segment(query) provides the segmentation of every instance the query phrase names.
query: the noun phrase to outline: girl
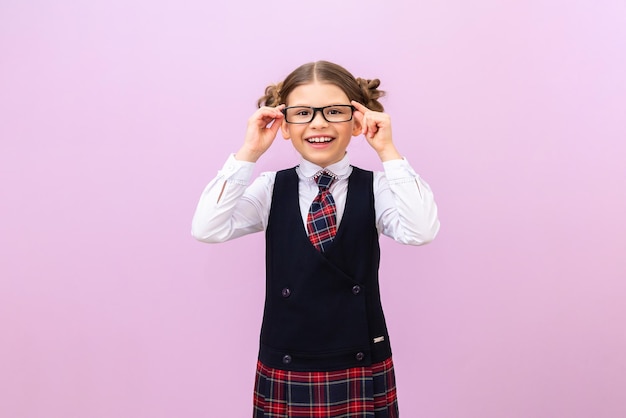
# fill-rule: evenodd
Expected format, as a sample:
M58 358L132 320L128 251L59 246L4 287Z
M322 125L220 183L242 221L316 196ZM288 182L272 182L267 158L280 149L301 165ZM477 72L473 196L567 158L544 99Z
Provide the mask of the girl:
M254 417L308 417L389 418L398 416L395 381L389 338L381 305L378 282L379 252L378 238L381 233L403 244L420 245L434 240L439 228L436 206L430 189L397 150L392 140L390 119L377 99L384 94L378 89L379 81L356 78L341 66L324 60L297 67L283 82L268 87L258 103L259 109L250 117L243 146L226 163L202 193L192 223L192 235L203 242L222 242L255 232L266 231L266 294L254 395ZM286 170L264 173L249 185L254 164L270 147L280 129L284 139L289 140L302 157L298 166ZM366 171L351 165L346 151L351 138L362 133L383 162L384 172Z

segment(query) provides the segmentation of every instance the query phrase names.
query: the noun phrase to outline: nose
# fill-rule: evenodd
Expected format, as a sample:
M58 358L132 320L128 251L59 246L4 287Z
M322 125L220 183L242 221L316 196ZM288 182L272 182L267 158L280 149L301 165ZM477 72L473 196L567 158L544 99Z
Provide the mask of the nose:
M313 120L309 123L313 126L326 126L327 122L325 118L324 119L323 110L321 109L316 109L314 112Z

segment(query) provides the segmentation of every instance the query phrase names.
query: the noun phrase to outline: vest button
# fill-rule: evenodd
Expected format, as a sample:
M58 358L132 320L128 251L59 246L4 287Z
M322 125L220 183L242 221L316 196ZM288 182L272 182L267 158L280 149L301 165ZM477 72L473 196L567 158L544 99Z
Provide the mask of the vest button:
M290 296L291 292L289 288L283 288L281 293L282 295L282 297L286 298Z
M354 295L358 295L361 291L361 287L359 285L355 285L354 287L353 285L352 292Z
M365 356L363 352L358 352L355 357L357 361L361 361L363 360Z
M283 364L290 364L292 362L292 358L291 356L287 354L288 355L284 355L282 360Z

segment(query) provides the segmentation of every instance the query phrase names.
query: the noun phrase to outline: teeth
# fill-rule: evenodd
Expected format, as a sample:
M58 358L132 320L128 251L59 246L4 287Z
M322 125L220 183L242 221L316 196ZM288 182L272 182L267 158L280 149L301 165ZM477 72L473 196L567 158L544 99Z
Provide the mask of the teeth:
M314 138L310 138L309 137L308 142L312 143L316 143L329 142L333 139L329 137L316 137Z

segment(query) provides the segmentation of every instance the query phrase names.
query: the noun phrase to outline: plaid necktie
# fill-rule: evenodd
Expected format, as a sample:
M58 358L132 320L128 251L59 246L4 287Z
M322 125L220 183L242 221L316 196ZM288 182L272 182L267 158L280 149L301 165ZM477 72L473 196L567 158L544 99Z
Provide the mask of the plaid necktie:
M317 176L316 181L320 191L313 201L309 209L307 220L307 229L310 241L319 251L324 252L333 240L336 233L336 209L334 200L329 190L330 185L334 182L334 178L325 171Z

